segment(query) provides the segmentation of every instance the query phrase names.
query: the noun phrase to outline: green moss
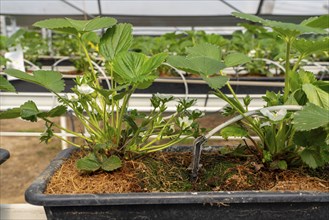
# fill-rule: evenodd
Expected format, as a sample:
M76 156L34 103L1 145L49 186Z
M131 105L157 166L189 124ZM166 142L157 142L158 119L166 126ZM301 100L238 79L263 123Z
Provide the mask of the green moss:
M192 187L191 181L190 183L189 178L189 172L187 168L186 164L181 164L180 158L175 158L170 156L165 158L146 158L143 163L146 167L146 169L139 172L138 176L142 179L142 187L144 190L151 191L171 192L178 191L190 191Z

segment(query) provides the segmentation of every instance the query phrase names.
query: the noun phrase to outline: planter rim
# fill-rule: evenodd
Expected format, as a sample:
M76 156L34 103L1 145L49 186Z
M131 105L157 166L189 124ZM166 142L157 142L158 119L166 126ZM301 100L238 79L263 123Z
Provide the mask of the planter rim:
M51 206L85 206L86 204L95 206L100 205L128 205L151 204L190 204L194 203L209 204L232 203L290 203L294 202L299 203L321 202L328 203L329 201L329 192L301 191L291 192L293 191L232 191L202 192L167 192L145 193L121 193L99 194L76 194L48 195L43 193L52 174L60 167L64 160L69 157L72 152L78 148L73 147L62 151L58 155L43 172L32 184L25 192L25 200L29 203L34 205Z
M1 148L0 149L0 164L4 163L10 156L10 154L8 150Z

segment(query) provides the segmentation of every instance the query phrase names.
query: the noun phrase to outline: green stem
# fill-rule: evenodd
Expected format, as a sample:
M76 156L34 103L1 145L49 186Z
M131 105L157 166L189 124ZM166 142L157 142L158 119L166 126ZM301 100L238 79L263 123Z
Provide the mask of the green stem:
M284 93L283 97L285 103L286 102L288 98L290 90L290 56L291 44L291 40L289 37L286 42L286 55L285 72L285 82Z
M88 62L89 66L91 70L91 79L93 80L94 84L98 89L99 87L99 83L97 79L97 76L94 70L93 63L92 65L91 59L87 50L82 40L81 41L81 37L79 34L79 42L82 47Z
M118 145L121 137L122 131L122 123L124 114L126 111L127 105L130 98L132 94L135 90L137 88L133 87L130 91L128 95L125 96L121 107L119 110L117 107L117 112L120 111L119 114L119 116L117 118L117 143Z
M81 113L78 111L74 111L75 114L78 119L79 117L79 121L87 128L90 129L91 132L88 133L98 134L88 125L91 124L92 124L94 128L98 130L100 132L102 131L98 129L98 126L93 125L92 121L91 121ZM58 98L59 99L64 103L74 110L74 106L69 102L58 94L59 93L53 92Z
M292 70L292 72L295 72L297 69L300 63L304 56L302 53L300 57L299 57Z
M76 136L84 139L90 142L92 142L92 140L80 134L65 128L55 123L54 123L48 119L46 118L41 118L45 121L49 123L52 123L55 127L68 133L72 134Z
M114 110L115 106L114 99L114 95L116 95L116 91L114 91L111 97L111 125L114 126L115 126L114 121ZM113 70L113 66L111 62L109 65L110 66L110 70L111 84L111 89L114 89L114 84L113 73L114 75ZM117 110L118 112L118 109Z
M81 146L72 142L67 140L67 139L61 137L61 136L54 134L55 137L61 140L66 142L67 143L76 147L81 147Z
M185 140L190 137L192 136L188 136L183 138L182 139L178 138L165 144L159 145L154 146L146 148L144 147L139 150L141 151L145 151L143 152L149 153L165 149L173 145Z
M273 152L270 152L274 155L276 155L278 151L278 148L276 138L276 134L275 136L276 132L276 126L273 122L272 127L272 134L275 135L274 138L274 148Z
M245 116L244 111L244 110L242 107L243 111L239 108L241 108L240 104L239 106L234 105L236 104L232 102L231 101L224 93L217 89L215 95L216 95L224 100L241 115L246 119L249 124L250 127L252 127L259 137L263 140L264 140L264 138L263 134L257 126L255 125L250 117Z
M254 145L258 153L262 158L263 155L262 150L253 138L249 135L247 135L247 137Z

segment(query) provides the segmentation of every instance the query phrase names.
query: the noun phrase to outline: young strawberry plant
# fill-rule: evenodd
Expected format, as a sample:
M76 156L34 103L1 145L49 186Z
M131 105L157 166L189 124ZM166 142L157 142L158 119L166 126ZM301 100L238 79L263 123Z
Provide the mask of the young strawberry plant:
M223 111L228 115L238 114L245 118L241 122L223 129L220 134L225 137L229 136L244 137L250 139L252 143L248 148L264 163L273 168L286 169L290 166L305 164L313 168L325 165L329 162L329 83L315 78L313 73L305 71L299 68L300 60L315 52L329 50L329 36L313 41L302 37L306 34L326 34L325 28L328 28L328 15L308 19L299 24L286 23L275 21L265 20L256 16L240 13L232 13L237 17L270 27L276 35L283 39L286 45L285 66L285 85L283 94L267 91L263 98L267 104L263 107L282 106L280 110L272 112L265 108L259 111L260 116L256 117L248 116L248 107L251 100L247 94L242 103L237 97L229 82L229 78L223 74L222 70L226 67L240 65L250 61L247 56L239 53L231 53L222 58L219 46L208 44L200 44L188 49L187 57L179 56L172 56L167 59L170 64L180 69L191 72L198 73L208 84L212 88L215 95L226 101L230 105ZM302 110L293 114L286 105L302 106ZM220 89L224 86L228 86L232 96L225 95ZM261 141L256 141L250 137L255 133ZM290 62L292 58L298 59L292 66Z
M85 171L93 171L100 170L111 171L121 167L122 158L129 158L137 154L152 152L164 149L188 138L200 134L198 125L194 120L200 117L201 113L197 111L187 111L194 104L194 100L180 100L177 106L176 113L165 118L163 114L166 109L166 104L174 98L154 95L151 99L153 109L148 116L128 108L129 99L136 89L148 88L157 77L155 70L164 62L167 57L165 53L156 54L150 57L143 54L129 51L133 38L131 24L118 24L114 18L98 17L91 20L81 21L67 18L63 19L52 19L36 22L34 26L71 34L76 38L83 52L82 57L89 66L84 75L76 78L76 85L69 94L60 94L64 89L64 82L61 73L54 71L35 70L32 75L13 69L4 71L9 75L16 77L22 80L40 85L56 95L61 104L48 112L41 112L33 101L26 102L18 108L11 109L0 113L0 118L5 119L21 117L22 119L34 122L40 119L45 121L46 129L40 139L47 142L53 137L65 140L54 133L52 129L57 128L82 139L84 144L80 145L66 140L70 145L80 147L87 155L77 162L78 169ZM103 58L109 78L108 89L102 87L98 79L98 72L93 68L92 59L87 48L90 41L98 38L99 55ZM62 127L51 119L66 113L70 108L76 117L84 127L86 131L72 131ZM14 88L1 76L1 89L14 91ZM94 31L105 28L105 33L99 38Z

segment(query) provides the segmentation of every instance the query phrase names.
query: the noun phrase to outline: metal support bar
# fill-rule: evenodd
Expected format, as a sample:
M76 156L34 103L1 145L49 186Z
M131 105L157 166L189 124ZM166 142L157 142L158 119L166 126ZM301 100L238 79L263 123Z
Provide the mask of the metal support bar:
M190 167L191 169L191 180L193 181L197 178L197 174L200 167L200 162L202 149L202 145L204 144L206 140L204 136L201 136L196 139L195 140L193 146L192 162Z

